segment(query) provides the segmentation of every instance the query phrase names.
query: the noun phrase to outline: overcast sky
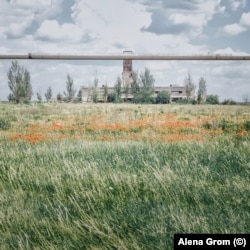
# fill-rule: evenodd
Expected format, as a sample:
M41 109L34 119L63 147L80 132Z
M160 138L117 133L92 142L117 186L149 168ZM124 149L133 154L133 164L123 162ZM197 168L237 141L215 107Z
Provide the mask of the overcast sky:
M250 1L246 0L63 0L0 0L0 54L31 53L92 54L121 53L125 50L131 50L135 53L157 53L178 55L183 54L250 54ZM200 77L205 77L207 84L208 94L218 94L221 101L229 97L240 102L244 94L250 95L250 61L133 61L133 69L140 72L147 66L155 77L155 86L168 86L172 84L183 85L184 79L189 72L197 86ZM51 85L54 97L65 90L67 72L73 77L75 88L91 85L95 76L99 77L99 85L106 84L113 86L117 77L122 75L122 61L42 61L24 60L19 63L29 70L35 98L38 91L42 96ZM0 100L6 100L9 93L7 71L11 64L11 60L1 60L0 65Z

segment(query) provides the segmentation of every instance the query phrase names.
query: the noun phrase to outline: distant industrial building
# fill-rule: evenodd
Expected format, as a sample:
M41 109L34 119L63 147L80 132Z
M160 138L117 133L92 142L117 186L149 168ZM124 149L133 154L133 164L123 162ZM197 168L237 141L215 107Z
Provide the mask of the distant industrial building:
M122 77L123 85L124 89L126 87L130 87L132 82L132 75L133 69L132 60L128 59L124 60L123 61L123 68ZM125 51L122 53L127 54L132 54L132 51Z
M162 91L168 91L170 94L170 100L171 102L175 102L179 100L185 99L187 98L184 86L170 85L171 86L161 87L155 87L154 90L154 95L152 96L157 96L158 93ZM91 91L92 91L91 87L84 86L81 88L82 96L82 102L91 102L93 101L91 97ZM106 102L104 92L104 86L98 88L98 102ZM121 99L129 101L132 101L133 99L133 95L131 94L127 94L129 95L122 94L121 97ZM114 87L108 87L108 95L114 93Z
M168 91L170 94L170 101L173 102L187 98L186 92L184 86L180 86L173 84L174 85L167 86L155 87L153 96L157 96L158 93L162 91ZM131 59L124 59L123 62L122 83L123 88L131 86L132 80L133 65ZM91 102L93 101L91 97L91 95L92 87L87 86L83 86L81 89L82 95L82 102ZM103 85L102 87L98 87L98 102L106 102L107 100L107 96L105 96L105 86ZM133 99L133 95L131 94L122 94L121 97L124 101L132 101ZM108 96L109 95L113 93L114 93L114 87L107 87ZM122 53L127 54L132 54L132 51L125 51Z

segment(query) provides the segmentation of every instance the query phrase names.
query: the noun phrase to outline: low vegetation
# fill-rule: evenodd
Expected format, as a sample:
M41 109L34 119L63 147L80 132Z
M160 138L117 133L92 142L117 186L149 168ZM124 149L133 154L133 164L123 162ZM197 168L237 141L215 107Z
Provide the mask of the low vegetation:
M173 234L178 233L244 233L250 231L250 204L249 199L250 153L249 134L250 115L248 106L165 105L91 104L56 104L22 105L0 104L0 249L173 249Z

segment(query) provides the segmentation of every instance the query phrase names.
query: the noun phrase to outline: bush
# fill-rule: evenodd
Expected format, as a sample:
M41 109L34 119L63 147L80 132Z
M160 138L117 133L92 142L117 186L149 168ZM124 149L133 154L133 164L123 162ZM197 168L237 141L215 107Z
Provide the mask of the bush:
M246 131L250 131L250 120L246 121L245 120L244 127Z
M197 104L197 101L198 100L194 99L189 100L192 102L190 103L194 105Z
M11 123L7 120L3 119L5 118L0 118L0 130L7 130L11 127Z
M156 99L156 103L161 104L166 104L170 102L170 95L168 91L162 90L164 91L160 91L157 95Z
M134 97L133 102L136 103L140 103L144 104L155 103L155 98L151 96L151 92L145 90L141 90L135 94Z
M107 97L107 102L114 102L115 101L115 97L116 97L115 93L109 93Z
M121 98L122 97L116 94L115 95L114 103L122 103L123 101L123 99Z
M230 132L232 130L232 126L233 126L229 121L223 118L220 123L219 126L222 130L222 131L226 132Z
M107 102L116 103L122 103L123 102L122 98L115 93L111 93L109 94L108 94L107 98Z
M187 104L188 102L188 100L186 99L180 99L176 101L176 103L181 104Z
M202 123L202 127L209 130L212 129L213 125L212 127L212 124L207 121L203 124Z
M219 104L219 99L218 95L207 95L206 99L206 103L209 104Z
M236 105L236 102L234 100L230 99L226 99L221 103L224 105Z

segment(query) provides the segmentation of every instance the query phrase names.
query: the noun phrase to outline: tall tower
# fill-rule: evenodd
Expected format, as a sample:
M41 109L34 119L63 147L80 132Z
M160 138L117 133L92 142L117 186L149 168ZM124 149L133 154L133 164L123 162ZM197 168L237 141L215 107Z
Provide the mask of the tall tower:
M132 65L132 60L130 59L124 59L123 62L123 70L122 75L123 87L129 86L130 87L132 80L132 70L133 72ZM123 54L132 54L132 51L123 51Z

